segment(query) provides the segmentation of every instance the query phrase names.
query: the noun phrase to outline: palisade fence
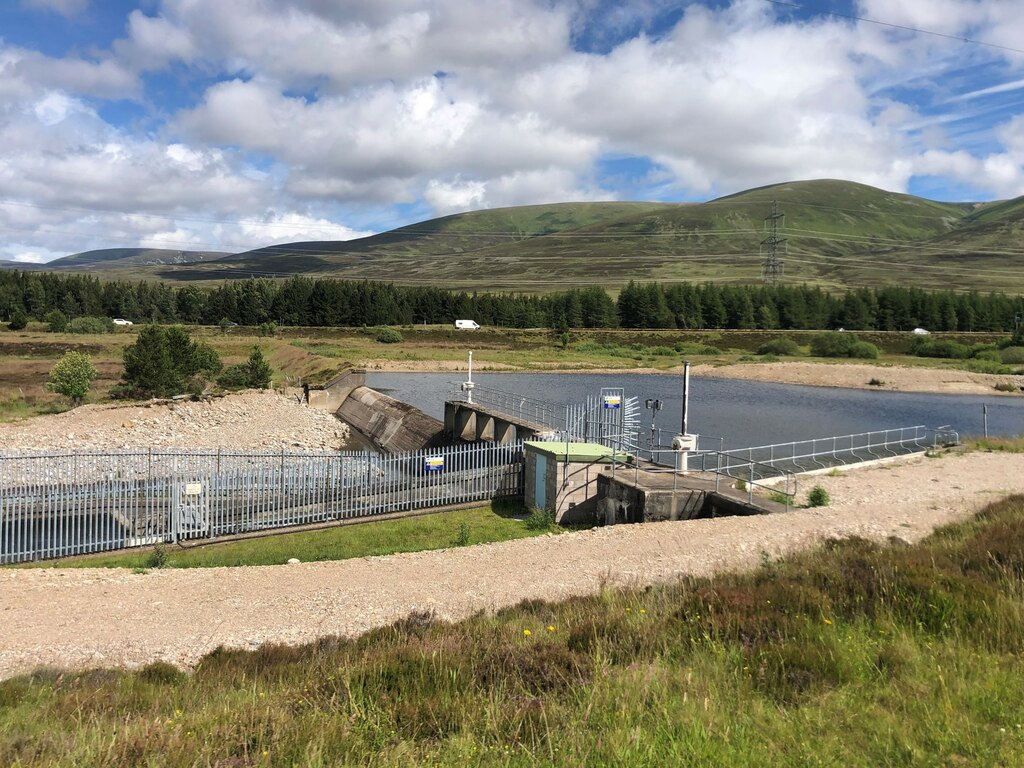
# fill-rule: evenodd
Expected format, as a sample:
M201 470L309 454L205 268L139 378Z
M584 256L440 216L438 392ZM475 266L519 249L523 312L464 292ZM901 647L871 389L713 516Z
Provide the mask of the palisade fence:
M122 450L106 451L0 452L0 563L29 561L335 520L355 518L523 494L522 444L475 444L388 455L359 452L245 452L221 450Z

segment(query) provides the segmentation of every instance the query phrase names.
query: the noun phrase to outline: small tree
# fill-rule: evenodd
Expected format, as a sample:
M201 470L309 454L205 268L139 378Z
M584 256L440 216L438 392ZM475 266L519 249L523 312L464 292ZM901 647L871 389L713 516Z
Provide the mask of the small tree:
M89 391L92 381L97 377L97 372L88 355L73 351L69 351L64 356L50 371L47 386L49 390L68 397L73 406L80 404Z
M248 361L248 385L253 388L257 388L264 389L269 387L272 374L272 370L259 348L254 346Z
M22 310L15 310L12 315L8 324L8 328L13 331L23 330L28 325L28 317Z
M55 309L47 313L43 319L48 325L48 331L54 333L61 333L67 330L69 321L67 316L61 310Z

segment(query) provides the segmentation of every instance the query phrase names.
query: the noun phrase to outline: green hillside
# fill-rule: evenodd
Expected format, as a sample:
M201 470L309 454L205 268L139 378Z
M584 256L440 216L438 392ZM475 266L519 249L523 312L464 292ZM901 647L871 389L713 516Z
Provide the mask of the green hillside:
M61 269L78 269L86 266L102 268L130 266L145 266L175 264L185 264L212 260L225 257L229 253L210 251L186 251L166 249L138 248L113 248L93 250L70 255L51 262L46 267Z
M811 180L765 186L702 203L568 203L477 211L439 218L358 240L283 244L196 263L143 265L139 259L93 262L90 267L120 278L150 277L178 281L213 281L254 276L283 277L295 274L392 281L403 284L430 284L474 290L549 291L573 286L598 285L614 289L632 280L752 283L760 281L766 221L774 200L785 217L778 235L786 240L783 252L784 280L834 287L904 283L936 288L1024 291L1024 199L986 204L942 203L845 181ZM82 268L72 256L68 268Z

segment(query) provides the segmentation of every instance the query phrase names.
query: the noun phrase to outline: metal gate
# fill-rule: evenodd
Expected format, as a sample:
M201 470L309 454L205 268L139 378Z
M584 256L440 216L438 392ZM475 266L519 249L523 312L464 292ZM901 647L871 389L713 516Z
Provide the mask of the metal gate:
M172 531L173 541L207 535L209 531L209 506L206 490L206 484L198 482L175 483L174 490L172 517L173 524Z

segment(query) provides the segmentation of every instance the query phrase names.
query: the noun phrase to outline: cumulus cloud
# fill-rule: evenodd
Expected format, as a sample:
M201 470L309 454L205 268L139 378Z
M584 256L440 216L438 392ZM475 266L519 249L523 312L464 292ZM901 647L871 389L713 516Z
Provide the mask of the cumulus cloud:
M646 0L626 5L599 0L219 0L156 0L127 15L123 37L107 49L56 57L0 42L0 198L97 211L93 217L63 214L17 225L40 228L18 253L48 254L60 226L93 235L178 247L252 247L270 240L345 238L365 233L353 220L399 220L396 205L408 204L442 214L468 209L567 200L609 199L638 188L687 199L797 178L837 177L902 191L919 175L974 181L1001 195L1023 192L1024 128L1016 118L975 129L988 100L1021 87L1024 62L1014 53L827 15L804 19L759 0L739 0L710 7ZM1024 6L1015 0L858 0L856 13L897 24L1014 46L1024 31ZM174 106L158 104L147 86L158 71L203 84ZM615 176L599 176L602 159L638 157L649 174L622 188ZM131 98L146 114L144 131L103 118L105 101ZM38 5L73 13L79 0L33 0ZM999 76L981 81L967 75L995 66ZM139 215L138 219L104 213L121 209ZM187 220L189 216L225 222L222 226ZM0 206L1 223L14 215Z

